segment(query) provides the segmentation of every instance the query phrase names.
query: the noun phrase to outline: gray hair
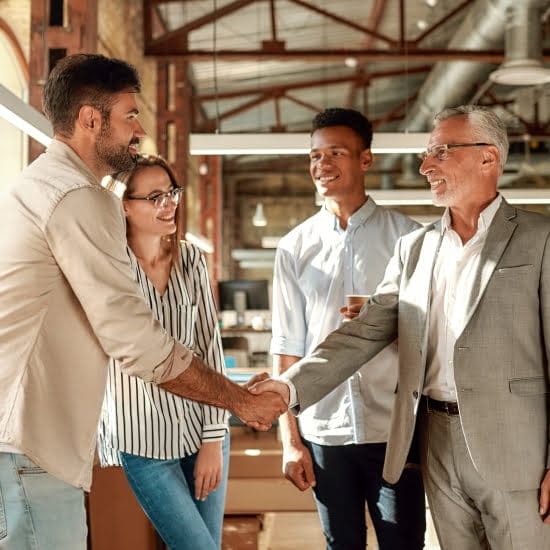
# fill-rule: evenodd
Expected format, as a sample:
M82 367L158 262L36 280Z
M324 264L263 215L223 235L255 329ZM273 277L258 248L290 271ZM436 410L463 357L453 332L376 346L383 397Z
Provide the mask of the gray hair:
M473 127L474 133L474 139L492 144L496 147L499 153L500 172L501 174L507 159L509 148L509 142L506 127L502 119L491 110L485 107L477 105L462 105L457 107L445 109L436 115L433 120L433 126L436 127L445 120L458 116L466 116Z

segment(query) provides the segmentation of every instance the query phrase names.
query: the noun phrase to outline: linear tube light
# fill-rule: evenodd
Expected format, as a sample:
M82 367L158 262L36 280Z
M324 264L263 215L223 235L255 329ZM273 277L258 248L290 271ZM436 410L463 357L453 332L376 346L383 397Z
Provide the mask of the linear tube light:
M53 131L50 122L40 112L14 94L4 86L0 84L0 116L40 143L46 146L50 143L53 135Z
M431 191L428 189L402 189L384 190L370 189L367 191L377 204L387 206L428 205L433 205ZM523 205L550 204L550 189L499 189L499 191L506 200L511 204Z
M190 134L190 154L195 155L241 155L245 154L252 155L263 155L308 154L310 150L310 135L306 133L266 133L252 134L248 133L236 134ZM425 150L429 139L430 133L374 133L372 148L373 153L418 153Z

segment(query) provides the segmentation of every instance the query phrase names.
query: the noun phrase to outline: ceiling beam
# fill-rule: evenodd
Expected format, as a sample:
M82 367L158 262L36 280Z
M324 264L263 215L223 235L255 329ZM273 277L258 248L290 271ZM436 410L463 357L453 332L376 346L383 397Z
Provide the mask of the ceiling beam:
M426 62L449 61L466 61L492 63L499 64L504 60L504 50L500 49L482 50L432 49L412 47L408 48L395 48L390 50L380 49L306 49L292 50L267 48L255 50L231 50L223 49L217 51L187 48L180 44L174 43L161 45L151 44L145 47L145 54L156 56L171 56L196 62L211 61L214 55L218 60L229 61L267 61L302 61L306 62L337 61L344 60L349 57L356 57L361 62ZM543 55L544 61L550 61L550 49L545 49Z
M273 85L260 88L242 88L225 92L196 94L194 98L195 101L203 101L229 99L245 96L263 94L277 94L282 95L291 90L295 90L342 84L353 82L359 85L364 85L374 79L422 73L427 73L433 68L430 64L421 66L396 69L390 70L367 72L360 74L355 73L351 75L347 76L301 81L295 81L279 85Z
M323 9L303 0L289 0L289 1L306 9L322 15L331 20L336 22L372 37L385 43L392 48L396 45L396 41L391 38L366 27L359 25L353 21L343 18L332 12Z

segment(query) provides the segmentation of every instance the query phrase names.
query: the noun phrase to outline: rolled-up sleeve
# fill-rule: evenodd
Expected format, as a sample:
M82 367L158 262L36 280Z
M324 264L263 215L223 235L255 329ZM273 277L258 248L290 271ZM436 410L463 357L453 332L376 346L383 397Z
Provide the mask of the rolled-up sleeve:
M58 203L48 219L45 229L45 234L55 259L81 306L92 330L106 354L118 361L123 372L157 384L175 378L189 366L192 358L192 352L180 345L174 347L175 342L155 319L143 299L135 282L126 250L125 222L120 202L114 195L100 187L85 187L70 192Z

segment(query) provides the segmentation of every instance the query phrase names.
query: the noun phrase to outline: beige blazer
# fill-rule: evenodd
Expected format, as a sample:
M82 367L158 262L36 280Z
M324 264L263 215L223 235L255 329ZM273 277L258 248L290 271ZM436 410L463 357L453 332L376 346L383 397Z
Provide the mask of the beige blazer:
M456 342L454 357L455 378L462 427L471 457L480 475L492 486L506 490L524 490L538 487L549 463L549 438L548 411L550 335L550 218L517 209L503 201L489 229L480 264L469 299L469 320ZM393 483L399 479L411 447L426 369L430 288L432 273L441 237L441 226L438 222L404 237L399 241L382 283L361 316L332 333L313 353L298 363L284 375L295 384L300 409L304 409L327 393L394 339L399 336L399 378L383 477Z

